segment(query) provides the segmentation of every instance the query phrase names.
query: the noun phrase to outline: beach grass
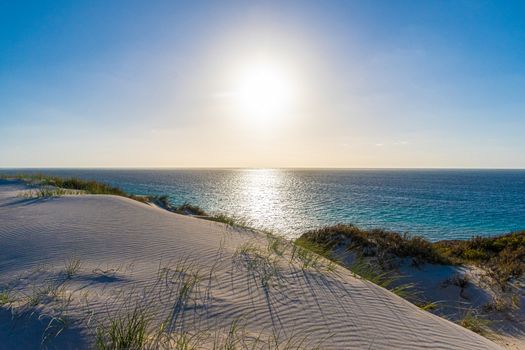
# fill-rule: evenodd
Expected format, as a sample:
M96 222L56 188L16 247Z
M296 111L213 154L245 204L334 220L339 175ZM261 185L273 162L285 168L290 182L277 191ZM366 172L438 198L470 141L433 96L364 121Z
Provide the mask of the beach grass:
M36 189L32 189L22 192L20 196L24 198L43 198L58 197L68 195L76 195L85 194L85 191L59 188L51 186L42 186Z
M207 216L208 214L201 208L195 205L190 204L186 202L181 205L174 208L174 211L178 213L186 215L203 216Z
M475 310L467 309L457 323L463 327L486 337L491 334L490 328L491 321L479 314Z
M64 263L64 272L66 276L66 279L71 279L80 269L82 264L80 258L75 256L71 256L66 259Z
M101 326L96 329L96 348L100 350L137 349L144 349L147 343L149 328L152 321L152 317L148 313L146 309L140 305L136 305L131 311L119 313L110 317L108 324Z
M10 290L6 289L2 289L4 290L0 290L0 306L6 305L6 304L10 303L12 299Z
M237 216L229 215L222 213L215 214L206 216L202 216L202 218L208 220L223 223L231 227L239 228L248 230L253 231L257 231L250 223L247 219Z
M191 203L186 202L181 205L177 206L173 205L169 198L169 196L165 195L158 195L156 196L149 196L149 201L159 206L160 207L169 211L185 215L200 216L208 216L208 214L201 208L195 205L189 204Z
M187 202L177 206L172 204L167 195L160 196L150 196L149 200L160 207L169 211L184 215L196 216L203 219L223 223L229 226L253 230L248 220L241 217L234 216L223 213L210 214L200 207L196 205Z
M6 179L15 179L22 180L34 185L38 186L38 188L34 194L37 197L53 197L72 194L73 193L69 191L79 191L86 194L100 194L122 196L142 202L148 202L148 197L133 195L126 192L121 189L102 182L91 180L86 180L74 177L69 177L65 178L57 176L53 176L41 174L5 174L0 177ZM74 194L80 194L76 192Z
M263 288L267 289L271 286L273 281L279 276L279 270L278 257L274 256L271 251L266 251L261 247L251 242L247 242L239 246L236 250L233 256L233 260L241 266L246 268L248 272L258 278Z

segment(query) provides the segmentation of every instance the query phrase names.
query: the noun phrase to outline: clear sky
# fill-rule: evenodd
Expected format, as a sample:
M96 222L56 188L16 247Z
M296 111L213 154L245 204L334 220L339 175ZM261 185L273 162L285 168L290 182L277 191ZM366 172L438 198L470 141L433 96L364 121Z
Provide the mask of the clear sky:
M516 1L268 1L4 1L0 1L0 167L319 167L450 167L525 168L525 1Z

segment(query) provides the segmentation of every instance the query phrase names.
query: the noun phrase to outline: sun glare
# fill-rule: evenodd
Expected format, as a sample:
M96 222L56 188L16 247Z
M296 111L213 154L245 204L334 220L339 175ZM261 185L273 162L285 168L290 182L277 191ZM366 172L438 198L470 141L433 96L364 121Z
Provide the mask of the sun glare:
M259 122L266 122L281 117L290 107L292 100L293 90L291 82L285 71L279 66L267 63L258 63L247 67L240 74L237 84L235 95L238 104L243 118L249 118Z

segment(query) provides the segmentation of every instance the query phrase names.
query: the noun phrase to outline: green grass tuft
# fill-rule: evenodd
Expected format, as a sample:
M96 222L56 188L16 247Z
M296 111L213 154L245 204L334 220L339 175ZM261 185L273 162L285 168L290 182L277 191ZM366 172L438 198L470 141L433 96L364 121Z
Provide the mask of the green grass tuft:
M65 261L64 271L67 279L71 279L80 269L82 264L80 258L74 256L67 258Z
M6 305L7 304L11 302L11 294L9 290L0 290L0 306Z
M238 262L240 266L245 267L253 276L258 278L263 288L267 289L272 286L274 281L279 277L280 272L278 258L274 257L271 251L265 251L254 243L248 242L238 247L233 257L234 261Z
M96 330L96 346L98 350L144 349L148 340L148 334L152 319L148 314L146 309L140 306L135 306L130 312L122 312L109 319L109 323L103 326L99 326Z
M489 327L491 323L489 320L476 313L474 310L468 309L463 316L457 323L463 327L481 335L486 336L490 334L490 330Z

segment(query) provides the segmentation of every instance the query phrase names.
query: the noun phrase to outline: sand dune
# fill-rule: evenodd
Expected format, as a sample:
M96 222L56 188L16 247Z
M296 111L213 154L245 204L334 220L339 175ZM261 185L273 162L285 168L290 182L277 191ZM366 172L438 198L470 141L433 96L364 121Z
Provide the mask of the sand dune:
M294 252L287 246L259 234L229 227L223 224L175 214L122 197L85 195L43 199L29 199L18 196L26 188L20 182L0 182L0 286L10 291L10 302L0 308L0 348L21 349L44 347L55 348L91 348L95 341L94 328L103 329L113 316L140 305L146 305L155 319L154 324L169 320L166 330L176 332L227 334L233 323L237 323L243 338L299 342L306 348L318 346L325 349L498 349L496 344L472 332L424 311L386 290L354 276L351 272ZM67 277L66 265L77 260L81 265ZM181 298L181 285L190 286L186 298ZM210 343L210 339L202 341L203 346Z

